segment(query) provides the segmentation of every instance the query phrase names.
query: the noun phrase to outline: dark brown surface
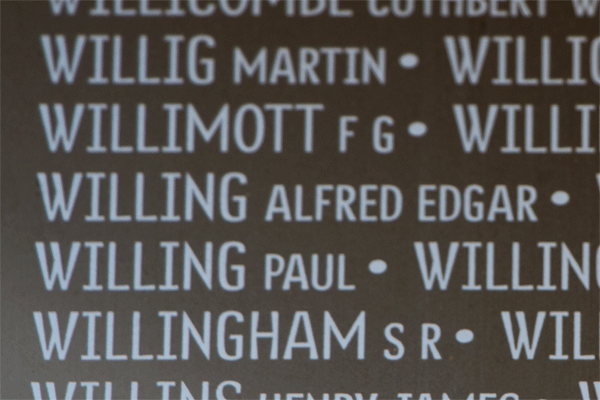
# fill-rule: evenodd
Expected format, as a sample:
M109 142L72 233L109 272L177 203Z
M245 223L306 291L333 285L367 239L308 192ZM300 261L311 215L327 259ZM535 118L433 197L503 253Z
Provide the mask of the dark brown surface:
M567 110L562 134L566 143L577 143L575 104L598 104L598 87L494 87L489 82L495 71L493 58L488 61L480 85L457 86L453 82L443 43L443 35L524 35L531 43L528 62L539 64L539 37L549 35L559 44L569 35L598 36L598 18L574 19L570 2L551 2L547 19L390 18L379 20L368 16L358 1L352 5L356 12L354 19L310 18L281 18L282 10L273 9L260 18L106 18L51 16L47 2L2 1L2 361L1 398L32 398L31 382L55 381L60 397L68 381L113 381L114 398L129 396L129 381L140 381L140 398L160 397L157 381L183 381L200 399L201 382L240 381L244 390L236 398L257 398L259 393L347 393L379 393L379 398L395 398L397 393L431 393L433 397L465 398L470 393L517 393L521 399L580 399L578 381L598 381L598 293L595 252L598 241L598 155L500 155L502 127L494 134L488 155L463 153L451 108L453 103L534 103L541 111L536 126L547 145L547 106L558 103ZM66 361L43 360L32 312L57 311L63 328L69 311L114 311L117 316L117 352L126 353L130 342L129 319L132 310L141 310L144 330L143 352L159 354L162 348L162 321L156 314L162 310L185 311L199 324L204 311L213 312L213 336L217 316L225 310L237 310L247 318L240 332L248 336L250 311L280 311L280 359L294 311L309 311L316 337L321 334L323 310L329 310L344 333L361 310L367 311L366 360L356 360L355 351L334 349L331 360L308 360L308 351L298 351L292 360L268 361L268 347L261 347L260 360L249 360L247 337L242 361L219 360L214 343L210 362L194 348L189 361L80 361L86 345L86 320L81 317ZM298 152L302 120L292 118L282 154L272 154L270 141L258 154L218 153L217 142L200 146L195 153L144 155L86 154L91 117L85 118L73 154L49 153L37 105L38 103L119 102L130 111L122 126L123 143L133 144L135 122L131 116L136 103L146 102L150 110L149 143L162 143L166 120L159 107L168 102L192 103L211 116L225 101L236 107L244 103L324 103L326 108L316 121L314 154ZM144 171L159 193L147 200L147 210L163 211L161 172L189 172L200 179L205 173L244 172L248 178L248 219L238 224L202 218L180 223L84 223L90 204L82 196L69 223L47 221L35 173L86 171L118 172L123 180L121 197L132 199L135 172ZM186 241L201 249L204 242L239 241L245 243L246 289L230 294L215 286L211 292L197 284L191 292L83 292L80 287L87 282L85 257L78 263L69 291L45 291L35 250L35 241L114 241L125 249L119 256L121 282L131 282L131 254L134 241L143 241L150 253L144 266L144 281L159 284L163 275L161 241ZM139 34L146 34L155 43L165 34L209 34L216 38L217 79L213 86L89 86L83 78L72 85L50 84L39 37L45 33L121 34L130 48ZM541 284L541 251L535 246L541 241L565 242L578 258L582 242L592 243L591 290L586 291L571 273L571 290L551 292L466 292L459 289L466 283L466 250L461 250L448 291L425 291L412 242L438 241L444 252L450 241L496 242L498 283L509 283L510 243L522 243L522 283ZM231 55L234 45L247 49L310 46L350 46L385 47L388 52L388 80L385 86L259 86L249 82L238 86L231 84ZM264 222L264 213L272 184L287 184L394 184L402 189L405 203L402 218L390 223L338 223L329 218L319 223ZM418 223L417 198L419 184L450 184L461 188L473 182L491 190L495 184L536 186L538 222ZM264 253L346 253L348 280L357 286L355 292L266 291L262 288ZM499 312L525 311L530 322L537 311L571 311L565 322L565 353L572 355L572 311L583 312L583 351L597 355L594 361L549 361L554 349L554 324L548 315L535 360L512 360ZM396 119L396 152L381 156L371 150L368 121L380 114ZM421 323L437 323L444 332L439 347L443 360L420 360ZM391 321L404 323L406 355L399 361L386 361L381 354L389 346L382 331ZM337 153L337 117L355 114L361 117L348 154ZM416 70L403 70L396 61L405 51L419 54L422 62ZM428 134L422 138L409 137L404 128L414 119L428 123ZM570 55L565 44L556 48L568 56L553 59L554 73L565 77ZM558 189L570 192L571 202L564 208L550 204L550 195ZM370 275L366 265L376 257L389 262L385 275ZM456 330L471 328L476 340L463 346L454 340ZM559 253L553 253L553 284L560 284ZM98 320L98 353L103 355L104 316ZM598 148L598 118L592 120L592 146ZM92 73L90 51L83 58L81 71ZM123 65L132 72L136 53L132 51ZM483 258L477 283L485 284ZM100 259L101 281L105 278L105 260ZM176 262L176 283L181 284L181 271ZM84 396L84 388L78 387L76 396ZM179 396L179 385L171 395ZM164 52L155 59L166 60Z

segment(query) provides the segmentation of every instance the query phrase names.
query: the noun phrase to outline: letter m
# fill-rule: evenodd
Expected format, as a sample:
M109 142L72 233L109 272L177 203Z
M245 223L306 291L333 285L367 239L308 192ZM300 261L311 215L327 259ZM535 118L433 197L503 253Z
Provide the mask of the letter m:
M72 84L77 73L82 56L86 41L85 35L77 35L72 56L70 58L67 46L65 35L53 35L55 48L54 47L51 39L51 35L45 34L40 37L41 42L44 53L46 63L52 83L56 84L60 82L63 75L67 83Z
M329 360L331 355L331 337L333 333L340 345L344 350L349 346L350 342L355 335L357 335L357 359L361 360L364 359L365 347L365 311L361 311L345 338L328 311L325 311L324 316L324 324L323 359Z
M242 50L236 47L234 50L234 76L233 80L235 84L242 84L242 73L250 77L257 73L259 78L258 82L263 85L266 81L267 67L266 69L267 55L267 51L264 47L259 50L253 62L250 63L246 58Z
M50 360L55 348L59 360L64 360L68 351L77 321L79 313L71 311L70 314L64 339L61 343L60 329L56 312L47 312L51 331L49 340L46 340L46 333L44 325L44 320L41 312L33 312L36 327L44 359L46 360Z

